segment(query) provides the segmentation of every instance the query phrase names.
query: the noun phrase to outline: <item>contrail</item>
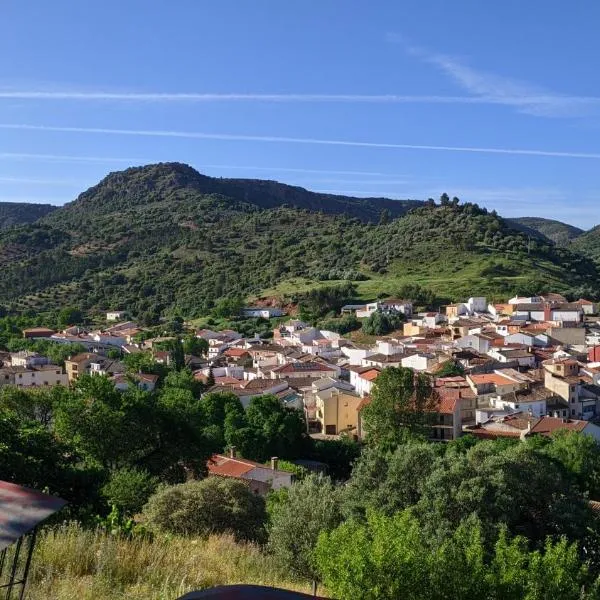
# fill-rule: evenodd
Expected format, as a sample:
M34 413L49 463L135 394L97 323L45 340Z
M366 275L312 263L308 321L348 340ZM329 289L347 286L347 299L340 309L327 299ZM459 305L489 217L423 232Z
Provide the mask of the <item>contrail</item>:
M149 162L145 159L133 158L101 157L89 156L61 155L28 153L11 153L5 152L0 154L0 159L7 159L26 160L30 159L35 160L44 160L60 162L84 162L107 163L116 162L131 163L139 162L137 163Z
M500 104L520 106L535 104L546 104L553 105L558 102L562 104L600 105L600 97L591 96L564 95L548 93L532 93L497 95L492 93L473 96L425 95L380 94L334 94L312 93L196 93L140 92L82 91L9 90L0 90L0 99L66 101L153 102L186 102L190 103L205 102L271 102L304 103L380 103L449 104Z
M356 141L287 137L212 133L162 130L142 130L51 126L20 124L0 124L0 129L62 132L151 137L163 137L212 140L231 141L243 141L273 143L284 143L314 145L323 145L388 149L404 149L415 150L512 155L594 159L600 159L600 153L594 153L563 151L553 151L534 149L500 148L409 144Z
M337 103L427 103L454 104L476 104L497 103L493 97L450 96L435 95L408 95L386 94L375 95L363 94L307 94L283 93L279 94L241 93L149 93L127 92L108 92L102 91L92 92L22 91L0 90L0 99L39 100L94 101L155 102L244 102L248 102ZM583 100L600 102L599 98L586 98ZM523 98L513 98L514 102L524 102ZM538 97L537 101L544 101Z

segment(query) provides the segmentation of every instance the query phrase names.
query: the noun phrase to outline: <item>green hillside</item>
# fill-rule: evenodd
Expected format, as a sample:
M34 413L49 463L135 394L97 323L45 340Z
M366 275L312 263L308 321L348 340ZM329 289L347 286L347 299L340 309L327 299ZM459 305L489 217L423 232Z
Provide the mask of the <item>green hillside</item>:
M521 217L517 218L507 219L508 222L519 230L525 233L534 235L538 234L550 240L556 244L563 246L568 245L570 241L578 237L585 232L584 230L568 224L555 220L536 217Z
M89 311L126 306L133 314L178 312L187 317L203 315L223 296L297 295L300 291L334 281L353 280L364 298L392 292L403 282L419 282L450 299L481 292L497 298L519 290L587 288L595 286L599 274L592 262L543 240L528 242L527 237L511 228L503 219L472 204L461 205L445 200L443 206L412 201L368 200L317 194L273 182L218 179L203 176L184 164L159 164L113 173L74 201L37 222L0 233L0 302L18 310L49 310L64 304L76 304Z
M590 257L599 262L600 262L600 225L595 227L584 233L572 241L571 246L572 250Z
M0 229L4 229L16 225L32 223L59 208L50 204L45 204L10 202L0 202Z

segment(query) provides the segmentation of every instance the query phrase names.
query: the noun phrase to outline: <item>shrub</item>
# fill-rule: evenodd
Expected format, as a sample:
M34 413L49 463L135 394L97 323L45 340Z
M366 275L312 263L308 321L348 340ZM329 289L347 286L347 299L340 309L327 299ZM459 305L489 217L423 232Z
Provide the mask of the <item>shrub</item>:
M215 477L210 477L200 481L191 481L173 486L163 488L151 497L144 509L144 521L150 529L178 534L207 536L211 534L230 532L238 540L249 540L262 541L266 518L265 503L263 498L252 493L246 485L238 480Z

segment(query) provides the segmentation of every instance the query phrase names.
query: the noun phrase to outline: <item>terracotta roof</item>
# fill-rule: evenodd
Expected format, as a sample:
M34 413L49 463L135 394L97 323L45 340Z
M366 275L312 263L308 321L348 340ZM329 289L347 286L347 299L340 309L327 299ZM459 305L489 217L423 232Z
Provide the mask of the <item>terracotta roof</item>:
M240 357L245 355L249 355L249 353L246 349L235 347L231 347L224 351L224 355L231 357Z
M360 374L360 377L368 381L372 381L376 380L380 373L380 370L372 368L371 369L367 371Z
M549 435L555 431L560 430L567 430L580 432L583 431L588 424L587 421L579 420L563 419L551 417L541 417L537 423L531 428L531 433L537 433L545 435Z
M238 478L254 469L258 464L243 459L231 458L218 454L213 456L207 461L207 466L209 474Z
M516 382L508 378L498 374L494 373L488 374L477 374L469 375L469 377L474 384L477 385L493 384L496 385L506 385L515 384Z

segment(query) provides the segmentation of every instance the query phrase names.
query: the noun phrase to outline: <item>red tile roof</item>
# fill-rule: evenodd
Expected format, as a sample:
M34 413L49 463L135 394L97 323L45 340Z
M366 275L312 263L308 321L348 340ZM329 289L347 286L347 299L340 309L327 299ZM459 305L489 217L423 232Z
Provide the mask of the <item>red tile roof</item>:
M241 357L247 355L249 355L249 353L246 349L235 347L230 347L223 353L225 356L234 357Z
M207 466L209 474L214 475L218 475L238 478L251 471L258 466L263 466L244 459L226 457L226 456L215 454L207 461Z
M531 433L539 433L545 435L549 435L555 431L560 430L567 430L581 432L588 425L587 421L556 418L552 417L541 417L539 421L531 428Z

